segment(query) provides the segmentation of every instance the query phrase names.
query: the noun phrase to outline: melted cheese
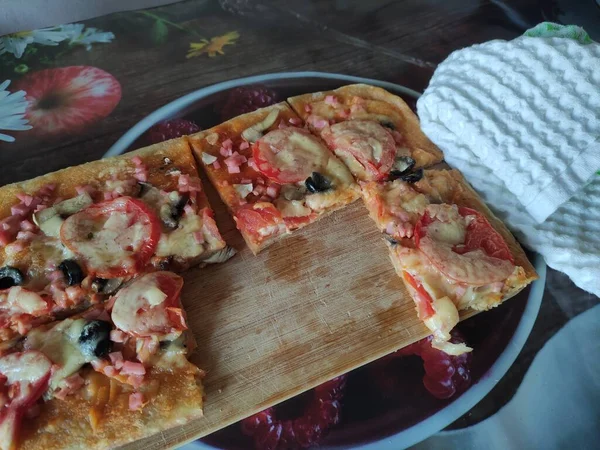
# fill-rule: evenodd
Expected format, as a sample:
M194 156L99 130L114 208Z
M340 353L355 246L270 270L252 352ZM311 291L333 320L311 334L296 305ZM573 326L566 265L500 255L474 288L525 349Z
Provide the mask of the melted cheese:
M311 208L307 207L302 200L286 200L280 196L274 203L276 207L280 212L283 217L302 217L310 215L312 212Z
M328 160L327 164L324 170L324 174L330 178L334 187L341 185L349 185L354 183L354 179L350 172L342 162L338 158L331 156Z
M186 212L179 221L178 228L168 233L162 233L156 249L156 255L161 257L174 256L178 256L184 258L192 258L201 254L204 250L204 244L198 243L194 236L194 232L201 232L203 228L202 218L195 214L189 215ZM207 233L204 233L205 240L209 237Z
M56 389L61 381L75 373L88 361L82 353L78 344L79 337L86 323L85 319L65 319L49 330L34 329L27 336L25 344L27 348L39 350L47 356L59 368L53 371L50 381L49 390L50 395Z

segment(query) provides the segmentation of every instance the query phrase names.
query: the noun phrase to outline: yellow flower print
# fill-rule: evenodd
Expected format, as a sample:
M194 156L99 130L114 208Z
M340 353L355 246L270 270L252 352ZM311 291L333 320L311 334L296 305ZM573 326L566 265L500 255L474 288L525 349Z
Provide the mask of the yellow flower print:
M194 57L204 54L208 54L209 57L214 57L218 54L224 55L223 48L226 45L231 45L235 44L240 35L237 31L233 31L224 35L213 38L209 41L205 39L198 43L190 43L190 48L186 56L188 59Z

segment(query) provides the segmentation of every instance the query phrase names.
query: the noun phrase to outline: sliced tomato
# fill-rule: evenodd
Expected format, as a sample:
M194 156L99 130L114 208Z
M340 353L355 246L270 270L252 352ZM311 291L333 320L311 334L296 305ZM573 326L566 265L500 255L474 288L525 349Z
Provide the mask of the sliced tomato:
M142 276L118 292L114 297L114 302L111 313L111 318L117 328L131 335L138 337L146 337L157 336L161 337L177 335L187 328L183 317L183 313L180 302L180 293L183 286L183 279L174 273L162 271L150 273Z
M424 320L434 315L435 311L433 308L433 300L429 294L419 282L408 272L404 271L403 276L408 283L416 292L416 296L413 298L416 304L417 308L418 316L420 320Z
M459 207L459 213L464 217L471 216L475 217L468 222L466 237L464 245L453 249L456 252L460 254L478 249L482 249L488 256L509 261L514 264L514 258L507 243L503 238L493 227L484 215L473 209L465 207Z
M479 249L483 250L488 256L509 261L514 264L514 258L507 244L500 234L495 230L484 215L473 209L465 207L458 207L459 214L463 217L471 216L475 218L470 220L467 226L464 244L453 247L453 251L459 254L463 254L469 252ZM435 221L425 212L416 224L414 233L415 239L415 245L419 248L419 242L422 237L426 235L426 230L429 225Z
M263 202L250 205L246 205L235 212L234 216L238 229L248 234L262 238L276 234L285 229L285 224L280 212L270 203Z
M458 209L458 213L455 205L433 205L443 211L455 212L447 216L460 221L467 216L475 216L468 222L455 223L464 229L465 235L464 242L459 244L440 241L436 239L434 235L428 236L428 227L440 219L431 217L426 210L414 227L415 245L443 275L457 282L471 285L480 286L502 281L509 277L514 270L514 261L511 253L503 239L491 226L485 217L476 211L468 208Z
M61 227L60 237L64 245L77 254L84 260L88 271L102 278L112 278L132 275L140 271L146 264L154 253L161 233L160 221L150 207L139 200L128 197L122 197L115 199L95 204L67 218Z
M365 120L350 120L335 124L323 131L322 136L327 143L334 151L351 169L357 167L348 159L353 159L364 168L364 173L354 173L365 181L383 179L387 177L393 165L396 152L396 146L393 136L385 128L375 121Z
M255 143L252 150L254 159L259 171L268 178L278 183L283 184L295 183L304 181L314 172L319 172L326 167L330 154L328 149L322 144L320 140L304 129L293 127L274 130L268 133Z
M16 448L18 433L23 415L43 394L47 388L51 373L52 363L43 353L33 350L23 352L13 353L0 357L0 396L4 397L5 403L0 408L0 449L12 449Z

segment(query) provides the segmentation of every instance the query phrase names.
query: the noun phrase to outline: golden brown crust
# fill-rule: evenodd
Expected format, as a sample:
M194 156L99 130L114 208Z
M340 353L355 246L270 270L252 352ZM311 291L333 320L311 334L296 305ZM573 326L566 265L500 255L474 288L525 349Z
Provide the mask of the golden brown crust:
M40 415L34 419L24 420L20 435L20 450L89 449L100 449L113 448L151 435L202 417L203 389L200 380L205 375L202 371L187 361L180 362L180 366L169 370L153 368L148 376L148 382L140 390L148 402L141 411L130 411L129 406L129 396L131 392L128 387L90 369L81 374L86 381L86 386L64 400L53 399L43 404ZM96 419L98 424L92 426Z
M364 84L355 84L342 87L335 90L302 95L290 98L288 102L299 116L305 121L311 113L330 119L341 121L345 120L338 112L344 110L349 111L350 106L356 103L355 98L362 99L361 104L367 112L349 112L348 119L370 118L385 117L393 124L395 129L401 133L412 156L417 162L416 167L427 167L443 160L443 155L439 148L425 136L420 127L419 119L406 103L399 97L381 88ZM326 96L334 95L343 106L336 111L324 102ZM307 105L312 111L307 111Z

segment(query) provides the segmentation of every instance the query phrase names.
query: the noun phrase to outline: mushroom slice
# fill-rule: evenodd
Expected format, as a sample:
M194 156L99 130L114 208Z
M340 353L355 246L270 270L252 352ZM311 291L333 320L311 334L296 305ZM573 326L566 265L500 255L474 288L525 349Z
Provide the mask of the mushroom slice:
M33 214L33 221L42 231L45 235L53 237L58 237L60 233L60 228L62 224L64 216L69 216L78 212L90 206L93 202L91 196L85 192L75 197L63 201L37 212Z
M253 143L257 141L263 136L263 132L274 124L277 119L279 114L279 110L273 110L267 115L265 119L251 126L242 132L242 138L251 143Z
M232 257L237 253L235 249L230 246L226 246L226 247L214 253L207 258L202 261L205 263L222 263L228 260Z

